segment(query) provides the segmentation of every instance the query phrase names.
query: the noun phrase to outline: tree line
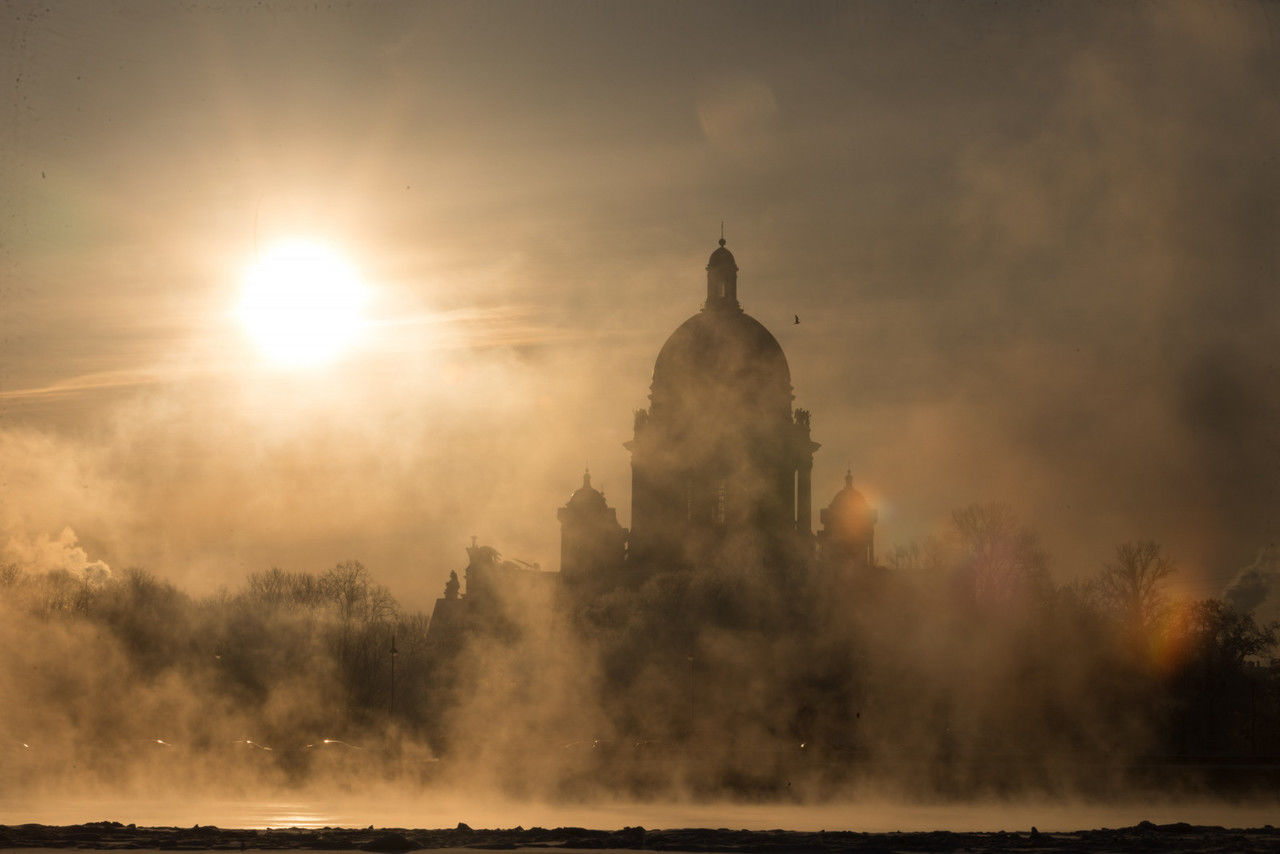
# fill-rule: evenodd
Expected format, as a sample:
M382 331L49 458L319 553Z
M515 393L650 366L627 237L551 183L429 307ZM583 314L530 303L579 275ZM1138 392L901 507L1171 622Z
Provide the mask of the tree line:
M1145 764L1280 756L1280 666L1275 657L1279 629L1218 600L1180 596L1176 561L1148 540L1121 543L1093 576L1058 585L1037 536L1005 505L972 505L955 511L946 532L894 549L880 567L821 563L779 569L744 548L715 565L655 570L622 585L545 607L510 601L501 633L472 622L446 645L430 635L427 615L405 611L360 562L346 561L319 573L268 570L252 574L237 588L198 598L145 571L34 572L13 564L0 569L0 694L11 700L0 715L0 749L13 772L0 786L24 784L57 770L152 773L170 754L203 761L215 777L237 767L287 783L346 763L372 773L432 774L438 766L502 768L505 780L566 790L602 785L641 793L678 785L683 790L793 792L803 780L824 792L865 774L946 793L1052 786L1089 789L1107 774L1122 783Z

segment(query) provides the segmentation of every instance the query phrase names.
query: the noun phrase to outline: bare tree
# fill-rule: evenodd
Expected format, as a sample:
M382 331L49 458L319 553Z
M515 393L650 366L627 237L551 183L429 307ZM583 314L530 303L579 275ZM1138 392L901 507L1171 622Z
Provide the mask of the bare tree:
M1145 632L1152 630L1168 608L1167 580L1176 570L1176 564L1172 558L1162 554L1160 545L1150 540L1119 544L1116 548L1115 562L1106 564L1098 580L1098 594L1103 604L1120 618L1131 630Z
M1003 503L971 504L953 512L954 533L958 539L960 576L975 602L1001 602L1024 596L1043 594L1048 586L1048 557L1041 547L1036 533L1020 523L1010 507Z
M914 540L904 545L896 545L886 558L886 564L890 569L900 573L928 574L937 575L944 572L952 558L952 554L944 538L936 536L928 536L920 540Z
M276 567L272 567L269 571L253 573L249 576L246 583L246 595L253 600L272 607L277 606L283 602L288 592L288 574Z
M359 616L367 601L369 590L369 573L359 561L350 560L339 564L327 571L321 576L320 585L323 595L333 606L341 623L347 625Z

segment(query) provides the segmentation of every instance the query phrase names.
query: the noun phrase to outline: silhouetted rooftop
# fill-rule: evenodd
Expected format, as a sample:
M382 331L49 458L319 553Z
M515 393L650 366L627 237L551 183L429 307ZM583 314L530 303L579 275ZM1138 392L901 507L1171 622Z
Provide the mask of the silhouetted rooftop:
M573 492L567 503L571 507L606 507L606 501L603 493L591 486L590 473L584 472L582 486Z
M736 271L739 269L736 264L736 260L733 255L725 246L725 241L722 237L719 242L719 247L711 255L707 267L708 270L715 268L727 268Z
M835 494L830 504L830 510L836 514L847 518L853 514L865 514L870 508L864 495L853 486L853 480L851 472L847 472L845 478L845 486Z
M655 363L653 381L654 392L664 387L683 387L703 385L729 386L738 383L750 383L758 393L784 387L790 395L790 376L788 363L779 342L760 322L739 309L725 310L703 310L691 317L673 332L661 349Z

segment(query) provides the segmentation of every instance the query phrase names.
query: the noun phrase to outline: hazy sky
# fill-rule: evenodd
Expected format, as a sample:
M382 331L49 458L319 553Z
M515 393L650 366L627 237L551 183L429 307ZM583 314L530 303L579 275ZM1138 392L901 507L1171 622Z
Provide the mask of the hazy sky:
M271 565L311 571L358 557L408 605L427 606L474 533L509 556L558 565L556 513L587 465L626 525L629 515L628 437L662 341L705 297L704 264L725 221L744 307L777 335L790 359L797 405L813 410L815 507L826 506L847 466L881 509L880 550L938 529L953 506L1003 499L1043 534L1059 580L1093 573L1123 539L1157 538L1206 589L1222 584L1280 529L1280 6L1242 3L118 3L2 2L5 100L0 142L0 545L9 560L144 566L193 590L211 590ZM346 252L369 286L372 334L328 368L275 369L252 348L233 314L243 275L258 251L291 234L322 240Z

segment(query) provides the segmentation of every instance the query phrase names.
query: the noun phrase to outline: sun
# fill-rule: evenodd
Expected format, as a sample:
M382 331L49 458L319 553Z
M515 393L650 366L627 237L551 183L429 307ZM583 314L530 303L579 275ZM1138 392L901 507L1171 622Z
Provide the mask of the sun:
M237 314L243 326L262 354L274 364L284 367L306 367L329 363L351 348L365 327L363 312L368 293L355 268L341 253L329 246L315 241L296 239L277 244L259 257L246 273Z

